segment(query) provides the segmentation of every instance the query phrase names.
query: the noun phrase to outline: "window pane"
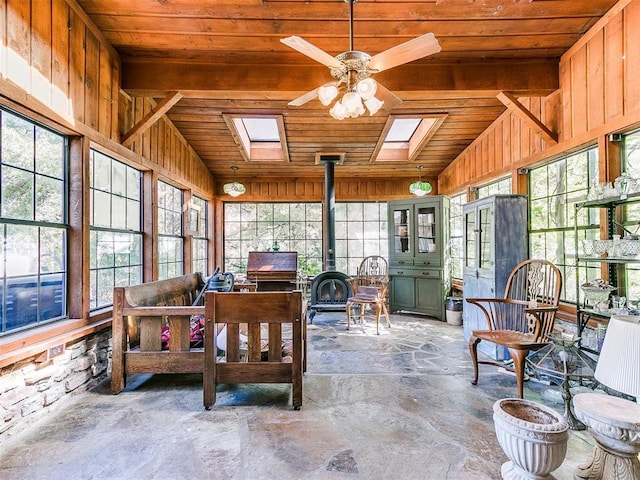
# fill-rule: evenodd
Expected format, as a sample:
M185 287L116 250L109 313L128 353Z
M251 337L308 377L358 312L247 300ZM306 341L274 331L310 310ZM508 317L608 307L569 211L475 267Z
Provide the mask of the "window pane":
M27 120L14 115L4 110L2 112L2 163L15 166L30 171L34 171L35 145L35 125Z
M64 213L64 185L63 181L57 179L41 176L36 176L36 220L57 223L63 222Z
M36 127L36 172L44 175L62 180L64 180L65 144L64 137L59 135L44 128Z
M34 220L34 175L28 172L7 166L2 166L2 217L9 218L27 220Z

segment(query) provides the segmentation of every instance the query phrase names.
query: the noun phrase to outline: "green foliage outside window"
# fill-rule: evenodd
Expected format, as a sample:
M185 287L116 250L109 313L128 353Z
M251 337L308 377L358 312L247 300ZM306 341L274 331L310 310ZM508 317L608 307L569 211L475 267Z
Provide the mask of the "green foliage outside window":
M562 300L576 302L576 260L574 224L575 204L586 200L589 187L597 177L598 158L596 148L594 147L567 156L545 165L532 169L529 175L529 206L530 222L529 235L530 257L546 259L556 264L561 271L563 280ZM599 219L594 210L582 209L578 221L578 239L592 239L599 236ZM597 268L580 266L580 283L599 277L601 272Z

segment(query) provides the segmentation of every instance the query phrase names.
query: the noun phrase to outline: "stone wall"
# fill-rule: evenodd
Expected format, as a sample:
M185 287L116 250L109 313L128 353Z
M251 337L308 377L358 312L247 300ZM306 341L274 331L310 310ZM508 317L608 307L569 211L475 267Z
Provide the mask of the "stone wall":
M3 439L14 434L61 407L75 396L91 389L108 378L111 370L111 331L107 330L66 345L64 353L54 358L41 362L35 357L14 364L0 370L0 445Z

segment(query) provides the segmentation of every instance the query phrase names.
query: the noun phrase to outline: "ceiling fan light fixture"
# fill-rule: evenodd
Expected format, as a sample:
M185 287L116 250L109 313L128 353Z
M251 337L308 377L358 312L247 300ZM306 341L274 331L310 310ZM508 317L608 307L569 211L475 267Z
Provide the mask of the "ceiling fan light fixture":
M324 106L328 106L337 96L339 92L338 87L333 84L327 84L322 86L318 90L318 99Z
M234 173L234 178L233 182L226 183L223 187L223 192L233 197L237 197L246 193L246 187L241 183L236 181L235 177L236 171L240 168L236 166L231 167Z

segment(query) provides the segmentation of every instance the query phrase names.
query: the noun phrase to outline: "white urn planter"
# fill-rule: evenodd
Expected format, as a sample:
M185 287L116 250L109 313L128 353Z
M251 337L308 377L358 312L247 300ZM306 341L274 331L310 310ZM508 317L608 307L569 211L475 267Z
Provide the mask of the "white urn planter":
M564 460L566 455L568 436L568 425L563 416L554 410L538 403L522 399L512 398L506 398L495 402L493 408L494 426L499 444L509 459L501 468L502 479L510 480L554 479L550 474L560 466Z

